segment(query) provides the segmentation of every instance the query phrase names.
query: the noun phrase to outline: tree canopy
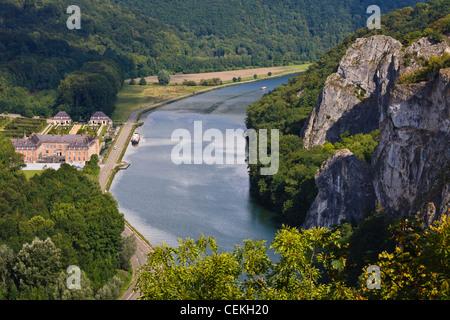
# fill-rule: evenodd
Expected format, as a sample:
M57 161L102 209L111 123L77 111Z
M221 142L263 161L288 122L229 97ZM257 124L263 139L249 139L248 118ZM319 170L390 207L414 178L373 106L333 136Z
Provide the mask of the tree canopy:
M327 0L319 4L311 1L273 0L236 2L232 1L172 1L102 0L98 1L80 0L76 3L81 9L81 29L69 30L65 24L69 16L66 12L68 4L63 0L5 0L0 3L0 112L18 113L29 116L37 115L48 117L60 110L72 111L75 117L86 117L94 107L110 115L113 109L118 80L141 77L156 75L162 68L171 73L193 73L218 71L255 66L262 67L284 65L316 60L324 52L348 34L365 24L365 10L372 2L351 0L344 3ZM415 4L417 0L383 1L383 10ZM92 61L101 61L106 70L98 69ZM92 89L97 88L98 94Z
M62 296L62 290L57 290L59 274L65 272L69 265L78 265L85 275L93 295L116 275L117 269L128 265L123 261L130 256L130 245L127 245L126 254L122 252L124 247L121 235L124 228L123 216L118 210L117 203L111 195L102 193L97 180L98 167L94 159L81 171L67 164L62 164L60 170L47 169L29 179L19 169L23 164L23 159L20 154L15 153L11 141L0 136L0 211L0 262L0 299L54 299L55 290Z
M286 227L279 230L270 246L277 256L274 261L268 255L265 241L250 239L239 245L231 252L220 251L214 238L202 236L196 240L190 239L180 240L177 248L164 245L159 246L150 254L146 265L140 269L136 289L140 289L140 299L175 300L219 300L223 299L240 300L316 300L412 299L429 300L450 298L450 259L448 252L450 229L450 219L446 217L428 229L421 226L414 215L400 221L394 221L388 232L394 239L394 247L390 250L379 249L371 259L364 261L363 267L356 268L348 258L350 253L349 238L353 231L346 231L342 226L336 229L316 228L306 230ZM372 275L366 271L370 265L379 266L380 272L381 289L376 289L367 285ZM349 281L349 274L353 271L360 275L356 281ZM374 248L369 245L366 250Z

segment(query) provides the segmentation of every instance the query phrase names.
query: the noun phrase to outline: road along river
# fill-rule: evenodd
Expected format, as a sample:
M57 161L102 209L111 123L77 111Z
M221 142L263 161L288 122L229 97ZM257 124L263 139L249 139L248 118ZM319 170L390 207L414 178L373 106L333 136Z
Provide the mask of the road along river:
M124 156L123 160L132 164L127 170L119 171L116 175L109 190L118 201L120 211L125 214L125 219L155 247L163 242L177 247L177 239L191 238L196 239L202 234L215 237L221 250L232 251L235 244L242 244L243 239L264 239L270 244L279 226L274 223L274 214L254 203L249 194L249 182L247 164L174 164L171 157L172 151L177 142L171 140L172 133L177 129L186 129L194 137L194 121L201 121L203 132L211 128L217 129L225 135L227 129L246 129L244 124L246 107L260 98L263 94L288 81L294 74L278 78L232 86L201 94L160 107L141 116L144 125L138 128L142 140L137 147L129 146ZM211 143L203 142L203 149Z

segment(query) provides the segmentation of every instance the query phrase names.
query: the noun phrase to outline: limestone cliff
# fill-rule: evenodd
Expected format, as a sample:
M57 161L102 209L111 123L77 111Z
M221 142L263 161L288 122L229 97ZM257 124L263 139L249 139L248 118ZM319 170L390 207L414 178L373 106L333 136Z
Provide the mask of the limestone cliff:
M401 43L394 39L386 36L375 36L368 38L358 39L348 50L340 62L338 71L327 78L322 92L301 134L306 148L323 144L327 141L334 143L347 129L351 133L368 133L378 128L381 107L388 98L389 90L397 79L400 66L397 57L402 47Z
M416 84L405 84L396 86L391 93L391 98L387 111L387 117L380 123L380 140L373 157L374 186L377 197L383 206L393 215L397 216L414 211L424 211L423 205L433 202L436 207L431 220L438 218L449 208L449 201L450 129L450 68L441 70L435 80Z
M372 172L369 164L359 159L347 149L343 149L335 152L321 167L317 172L315 177L319 192L310 209L310 213L307 217L303 227L307 228L317 226L329 227L351 219L356 222L360 222L368 212L369 213L375 209L375 195L372 183Z
M378 128L380 122L384 120L390 96L390 92L400 75L415 71L422 67L423 61L433 56L441 56L445 50L450 50L448 45L445 41L435 44L431 43L427 38L423 38L406 48L402 48L402 43L388 36L379 35L366 38L360 38L349 48L340 62L337 72L329 76L326 81L323 89L301 133L306 148L323 144L327 141L335 143L343 133L348 130L351 134L362 133L368 133Z
M399 76L418 70L430 56L438 56L450 51L448 42L434 43L424 37L406 48L394 39L384 36L374 36L369 38L358 39L348 50L340 62L337 72L329 76L322 92L302 131L302 137L307 148L329 142L335 142L343 132L366 133L380 128L380 142L374 153L371 166L349 161L352 157L347 151L335 153L316 174L316 183L320 191L307 215L304 227L327 226L338 223L342 220L361 219L364 210L373 207L378 200L389 214L396 217L415 211L421 210L427 223L437 219L449 209L450 188L449 183L450 143L449 126L450 120L449 87L450 69L442 69L436 77L421 83L396 85ZM359 192L357 186L364 186Z

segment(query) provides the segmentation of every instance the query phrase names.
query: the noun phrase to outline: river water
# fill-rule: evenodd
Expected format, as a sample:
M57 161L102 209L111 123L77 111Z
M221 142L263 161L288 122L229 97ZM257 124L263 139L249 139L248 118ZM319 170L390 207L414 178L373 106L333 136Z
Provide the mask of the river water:
M109 190L118 201L120 210L128 221L155 247L163 242L171 246L177 246L177 239L191 238L196 240L201 234L212 236L216 239L221 250L232 251L235 244L242 244L243 239L261 239L271 243L279 226L275 223L274 214L255 203L249 195L249 182L247 164L173 164L171 156L172 150L178 142L171 141L172 132L177 129L187 129L194 138L194 121L201 121L203 132L210 128L219 129L225 135L226 129L246 129L244 122L246 107L261 98L263 94L288 81L292 75L267 80L237 85L205 93L172 103L144 114L140 119L145 124L138 128L141 138L140 145L128 147L123 159L132 164L129 168L117 173ZM211 143L204 142L203 148Z

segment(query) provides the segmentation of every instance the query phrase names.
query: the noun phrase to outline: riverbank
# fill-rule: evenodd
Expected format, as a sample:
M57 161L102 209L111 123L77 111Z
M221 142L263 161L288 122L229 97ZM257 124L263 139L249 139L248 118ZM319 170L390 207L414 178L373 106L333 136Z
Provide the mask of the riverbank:
M101 171L99 177L101 187L104 192L108 192L109 186L115 175L117 162L120 162L129 144L130 138L142 114L154 109L180 100L198 95L207 92L235 85L247 83L264 80L269 80L266 78L264 79L255 79L234 83L230 83L218 86L208 87L201 90L162 101L133 111L117 137L115 143L115 147L109 156L105 164L101 166ZM143 252L149 252L153 249L148 241L131 227L131 225L127 222L126 230L124 232L123 237L132 234L136 236L138 247L136 255L132 257L134 275L138 267L144 265L146 260L142 258ZM137 295L133 294L130 287L121 299L133 299L137 298ZM281 77L281 75L277 76L271 76L275 78ZM286 74L299 73L297 72L290 72Z
M299 70L295 69L291 69L291 70L275 75L268 76L263 78L250 79L245 81L226 83L221 85L208 87L195 91L158 102L132 111L129 116L122 129L119 133L114 144L115 149L111 151L105 164L101 167L101 171L99 176L100 184L103 192L108 191L107 187L112 181L111 173L113 176L117 171L116 166L121 160L129 144L133 132L142 114L159 107L196 95L231 86L277 78L287 75L299 73Z
M206 87L201 85L191 86L182 85L172 78L181 76L179 75L171 76L171 83L166 86L162 86L157 83L157 79L150 78L146 85L128 85L129 80L125 81L124 88L119 92L115 110L111 117L114 122L119 123L126 122L132 112L160 102L174 98L185 97L189 94L197 94L221 88L230 85L236 85L250 82L267 80L273 78L277 78L285 75L299 73L304 71L308 68L309 64L285 67L282 72L273 72L269 77L269 73L259 74L256 79L253 77L255 70L264 70L264 72L272 68L248 69L244 70L246 75L252 74L248 77L241 77L241 81L233 82L232 78L225 77L226 81L219 77L222 81L222 85ZM209 79L214 73L199 73L201 74L181 75L184 76L190 76L196 79ZM240 70L217 72L213 75L219 75L231 72L238 72Z

